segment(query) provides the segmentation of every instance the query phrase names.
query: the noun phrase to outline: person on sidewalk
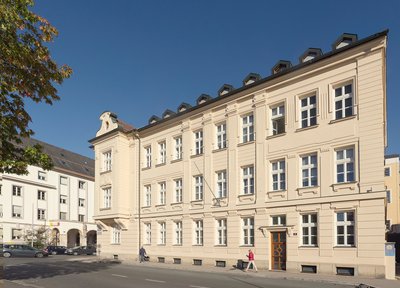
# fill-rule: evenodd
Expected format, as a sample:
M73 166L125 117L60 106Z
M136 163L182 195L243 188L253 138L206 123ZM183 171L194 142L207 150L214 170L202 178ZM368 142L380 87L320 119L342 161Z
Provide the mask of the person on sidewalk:
M248 252L248 255L245 256L247 256L249 261L246 270L245 268L245 272L247 272L250 266L251 265L252 265L252 269L256 271L254 272L258 272L257 267L255 263L255 259L253 251L250 248Z
M146 251L143 246L139 249L139 255L140 263L144 262L146 257L147 257L147 255Z

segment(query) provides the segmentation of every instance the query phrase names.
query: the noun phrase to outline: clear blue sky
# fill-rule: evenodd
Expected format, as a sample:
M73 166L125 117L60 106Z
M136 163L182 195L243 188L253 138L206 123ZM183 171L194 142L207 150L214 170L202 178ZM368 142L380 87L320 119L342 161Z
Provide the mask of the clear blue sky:
M400 1L395 0L325 1L308 0L254 1L180 0L175 1L155 0L151 1L117 0L112 1L96 0L37 0L34 9L37 13L46 18L59 30L59 36L51 47L52 54L58 63L65 63L73 67L74 73L59 89L61 100L52 106L26 103L33 119L31 126L36 132L35 138L93 158L93 153L87 141L95 136L100 124L99 117L104 110L113 111L122 119L138 128L144 126L153 114L160 115L168 108L174 110L183 102L193 103L202 92L215 97L218 89L226 82L240 88L242 79L250 72L260 73L264 78L270 74L270 69L279 59L290 60L294 64L298 64L298 57L309 47L319 47L325 52L331 51L331 45L342 32L357 33L360 39L386 29L390 29L387 54L388 144L386 154L400 153L399 133L400 129L400 78Z

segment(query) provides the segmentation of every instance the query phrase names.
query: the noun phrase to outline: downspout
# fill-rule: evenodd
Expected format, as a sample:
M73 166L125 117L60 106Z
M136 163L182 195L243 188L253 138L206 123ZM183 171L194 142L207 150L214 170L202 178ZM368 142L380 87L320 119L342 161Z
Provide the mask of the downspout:
M139 143L138 148L138 175L138 182L137 186L138 196L138 202L137 200L138 205L137 210L138 208L138 245L137 252L139 256L138 259L140 259L139 250L140 249L142 245L142 241L141 236L142 238L141 227L141 197L142 199L141 192L141 143L141 139L137 130L133 132L134 137L138 140Z

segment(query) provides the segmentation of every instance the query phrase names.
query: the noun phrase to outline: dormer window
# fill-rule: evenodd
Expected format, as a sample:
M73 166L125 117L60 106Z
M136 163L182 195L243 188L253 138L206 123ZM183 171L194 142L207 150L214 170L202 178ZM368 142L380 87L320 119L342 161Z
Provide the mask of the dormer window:
M168 109L163 113L162 118L164 118L164 119L172 116L176 114L176 113Z
M261 79L261 76L259 74L255 73L249 73L243 80L243 86L246 86L251 84Z
M192 106L190 104L186 103L182 103L178 108L177 110L179 114L180 113L183 112L191 108Z
M206 94L201 94L197 99L197 105L200 105L212 99L211 96L210 96Z
M160 119L160 118L154 115L149 119L148 123L150 124L150 125L155 123L159 121Z
M300 63L304 63L305 62L310 61L322 55L322 50L318 48L308 48L300 57L299 59Z
M233 86L228 84L224 84L218 91L218 95L221 96L222 96L229 93L234 90L234 87Z
M273 73L271 74L276 74L281 72L287 69L292 67L291 61L281 60L274 65L271 72Z
M343 33L332 45L332 49L335 50L346 46L357 41L358 37L357 34Z

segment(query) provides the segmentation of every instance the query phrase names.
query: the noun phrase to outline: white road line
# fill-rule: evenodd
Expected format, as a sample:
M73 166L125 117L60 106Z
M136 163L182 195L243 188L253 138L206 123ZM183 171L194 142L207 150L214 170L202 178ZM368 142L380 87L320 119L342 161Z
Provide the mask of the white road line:
M151 279L144 279L147 281L159 283L165 283L166 281Z
M44 288L43 286L35 285L36 284L27 283L23 281L17 280L11 280L13 281L8 281L25 287L40 288Z
M210 287L201 286L191 285L188 287L197 288L208 288Z
M111 274L111 275L116 277L127 278L127 276L123 275L115 274Z

